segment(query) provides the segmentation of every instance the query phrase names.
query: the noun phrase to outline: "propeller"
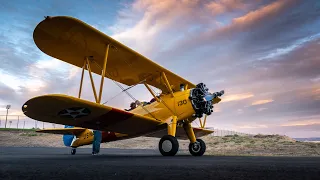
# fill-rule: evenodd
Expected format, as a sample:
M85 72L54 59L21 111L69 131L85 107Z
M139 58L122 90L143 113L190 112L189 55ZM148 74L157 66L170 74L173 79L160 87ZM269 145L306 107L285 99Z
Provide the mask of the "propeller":
M215 92L213 93L209 92L209 90L204 83L200 83L196 85L196 86L190 93L190 97L189 97L192 103L193 107L196 112L195 117L197 117L201 118L203 115L204 114L209 115L213 112L212 107L213 109L213 100L218 97L222 96L224 94L224 90L222 90L219 92Z

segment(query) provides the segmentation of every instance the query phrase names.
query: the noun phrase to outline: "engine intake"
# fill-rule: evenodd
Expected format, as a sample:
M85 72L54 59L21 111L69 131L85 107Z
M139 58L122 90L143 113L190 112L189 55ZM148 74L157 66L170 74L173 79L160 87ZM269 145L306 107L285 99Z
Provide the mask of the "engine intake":
M198 83L195 88L190 90L190 95L189 100L190 98L193 107L196 113L195 116L200 118L204 115L202 114L211 115L213 111L213 104L212 100L215 98L222 96L224 93L223 89L221 92L210 93L209 90L204 83Z

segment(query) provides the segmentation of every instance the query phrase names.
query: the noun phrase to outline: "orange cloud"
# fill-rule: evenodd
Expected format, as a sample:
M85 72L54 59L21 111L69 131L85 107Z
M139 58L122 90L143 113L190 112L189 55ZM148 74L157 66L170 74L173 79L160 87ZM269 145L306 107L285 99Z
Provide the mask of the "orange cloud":
M242 93L244 94L240 94L228 95L224 97L223 97L221 102L224 102L237 101L253 97L254 95L251 93Z
M206 5L206 7L212 14L213 15L218 15L227 12L231 12L237 9L245 9L248 5L243 2L243 0L218 0L220 1L216 1L210 2L210 3Z
M187 22L196 22L204 16L200 15L204 13L198 8L200 7L198 1L188 0L164 0L160 1L156 0L138 0L133 3L129 12L127 12L128 16L137 12L143 13L142 19L133 19L137 22L131 27L125 27L123 31L118 31L119 27L117 27L122 25L120 21L111 28L115 30L115 34L111 36L117 40L127 45L135 47L135 51L136 50L145 55L148 56L148 53L153 54L155 49L153 46L159 42L156 39L158 35L162 33L167 31L167 29L184 30ZM122 16L126 16L122 11ZM138 43L140 42L149 42L147 43Z
M311 120L306 120L298 121L290 122L280 125L283 126L302 126L309 125L320 124L320 123L319 119L309 119Z
M259 100L252 103L251 105L259 105L269 103L275 101L271 99L267 99L265 100Z
M218 106L216 106L213 108L214 112L221 112L221 108Z
M266 125L239 125L241 126L236 126L236 128L243 129L247 129L262 128L268 128L268 126Z
M316 89L312 91L312 95L315 99L316 100L320 100L320 88L318 89Z
M295 0L279 0L275 2L265 6L261 8L254 11L252 11L241 17L235 18L233 21L234 24L243 25L245 25L252 24L261 20L267 17L268 18L269 18L276 15L284 9L288 7L287 6L297 1Z

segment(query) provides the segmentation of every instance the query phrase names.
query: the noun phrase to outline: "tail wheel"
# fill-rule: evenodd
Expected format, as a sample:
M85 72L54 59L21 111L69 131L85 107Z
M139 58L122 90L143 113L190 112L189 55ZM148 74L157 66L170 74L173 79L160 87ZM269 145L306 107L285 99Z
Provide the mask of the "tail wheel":
M196 142L194 143L190 143L189 146L189 152L194 156L201 156L205 153L206 149L206 145L204 141L200 139L196 139Z
M164 156L173 156L178 152L179 148L179 144L176 137L170 135L166 135L162 137L159 142L159 149L160 153Z
M76 154L76 149L74 148L71 149L71 154L74 155Z

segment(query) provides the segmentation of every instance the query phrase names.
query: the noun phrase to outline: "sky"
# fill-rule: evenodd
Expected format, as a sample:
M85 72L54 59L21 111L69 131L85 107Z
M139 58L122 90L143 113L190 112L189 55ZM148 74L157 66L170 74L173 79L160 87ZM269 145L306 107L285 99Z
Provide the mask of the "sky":
M225 90L222 101L214 107L214 112L207 120L207 126L222 129L226 129L249 133L280 134L296 137L320 137L320 1L316 0L132 0L122 0L118 1L106 0L85 1L75 0L33 1L13 0L0 2L0 119L2 128L7 104L11 105L9 112L14 122L16 115L22 115L21 106L31 97L47 94L60 93L77 97L80 81L81 69L64 63L41 52L34 43L32 36L34 28L47 16L70 16L80 19L173 72L196 84L202 82L213 92ZM109 101L105 104L121 108L128 108L132 99L110 80L106 79L102 101ZM152 97L144 87L140 85L129 91L137 99L149 101ZM87 74L82 98L94 101ZM94 76L96 84L100 81L99 76ZM36 123L30 121L26 124L31 127Z

